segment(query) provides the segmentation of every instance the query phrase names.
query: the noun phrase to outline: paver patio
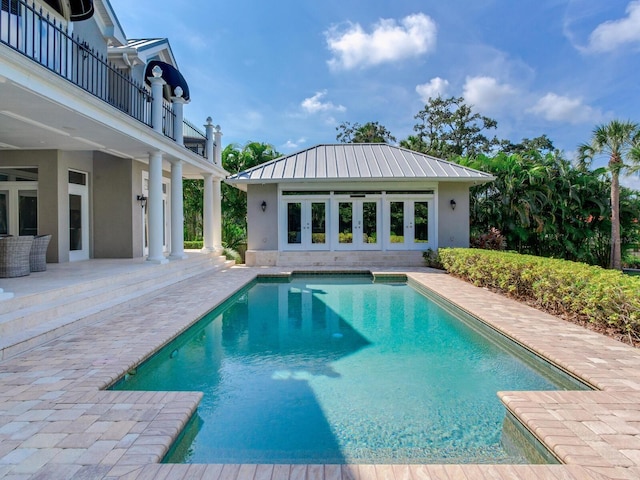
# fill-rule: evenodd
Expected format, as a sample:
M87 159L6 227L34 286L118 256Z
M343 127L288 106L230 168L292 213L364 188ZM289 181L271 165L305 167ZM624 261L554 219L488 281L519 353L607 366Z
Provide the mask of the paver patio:
M102 390L260 273L279 273L283 269L236 267L186 280L135 309L85 327L35 349L0 363L0 478L26 478L229 479L416 479L563 479L640 478L640 352L631 347L427 268L404 269L410 279L444 296L522 344L594 386L600 391L500 392L504 405L560 459L565 465L189 465L158 464L196 408L202 395L198 392L138 392Z

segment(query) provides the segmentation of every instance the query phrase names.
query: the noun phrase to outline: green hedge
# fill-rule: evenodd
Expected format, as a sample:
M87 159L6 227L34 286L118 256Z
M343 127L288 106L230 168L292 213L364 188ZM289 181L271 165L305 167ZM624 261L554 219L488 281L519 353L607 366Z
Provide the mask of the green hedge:
M513 253L475 249L439 249L439 256L443 267L451 274L464 279L476 285L496 290L556 315L604 326L640 339L640 277L625 275L620 272L580 263Z
M201 240L197 241L184 241L184 248L187 249L202 249L203 247L203 242L204 241Z

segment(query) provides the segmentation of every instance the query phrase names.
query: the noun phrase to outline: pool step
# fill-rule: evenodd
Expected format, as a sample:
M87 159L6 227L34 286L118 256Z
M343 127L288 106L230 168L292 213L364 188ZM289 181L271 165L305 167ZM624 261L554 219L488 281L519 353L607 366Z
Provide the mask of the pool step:
M279 252L277 260L277 266L289 267L310 266L370 267L424 266L424 261L422 255L422 251L318 251L316 252Z
M233 263L222 257L211 255L198 255L193 258L157 265L107 276L47 291L6 300L1 303L0 324L0 359L8 358L54 339L69 332L73 329L99 320L118 311L123 311L160 294L164 288L181 281L195 277L203 273L230 267Z

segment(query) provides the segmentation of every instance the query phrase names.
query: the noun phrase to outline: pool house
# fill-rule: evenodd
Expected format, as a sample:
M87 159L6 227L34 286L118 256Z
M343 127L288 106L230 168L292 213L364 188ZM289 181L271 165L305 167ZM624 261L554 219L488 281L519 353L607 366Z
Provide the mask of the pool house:
M386 144L329 144L317 146L284 156L229 177L227 182L247 192L248 247L245 262L250 266L359 265L418 265L423 251L443 247L467 247L469 243L469 187L493 180L491 175L430 156Z

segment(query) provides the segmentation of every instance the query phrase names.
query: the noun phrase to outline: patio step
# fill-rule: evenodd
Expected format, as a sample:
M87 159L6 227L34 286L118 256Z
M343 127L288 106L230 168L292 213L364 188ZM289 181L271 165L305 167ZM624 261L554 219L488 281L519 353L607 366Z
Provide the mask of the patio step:
M115 312L125 310L161 294L162 289L179 282L213 270L220 270L233 265L233 261L228 261L223 257L208 255L199 255L192 258L125 272L38 293L6 300L0 304L0 360L13 356L54 339L84 325L98 321Z

